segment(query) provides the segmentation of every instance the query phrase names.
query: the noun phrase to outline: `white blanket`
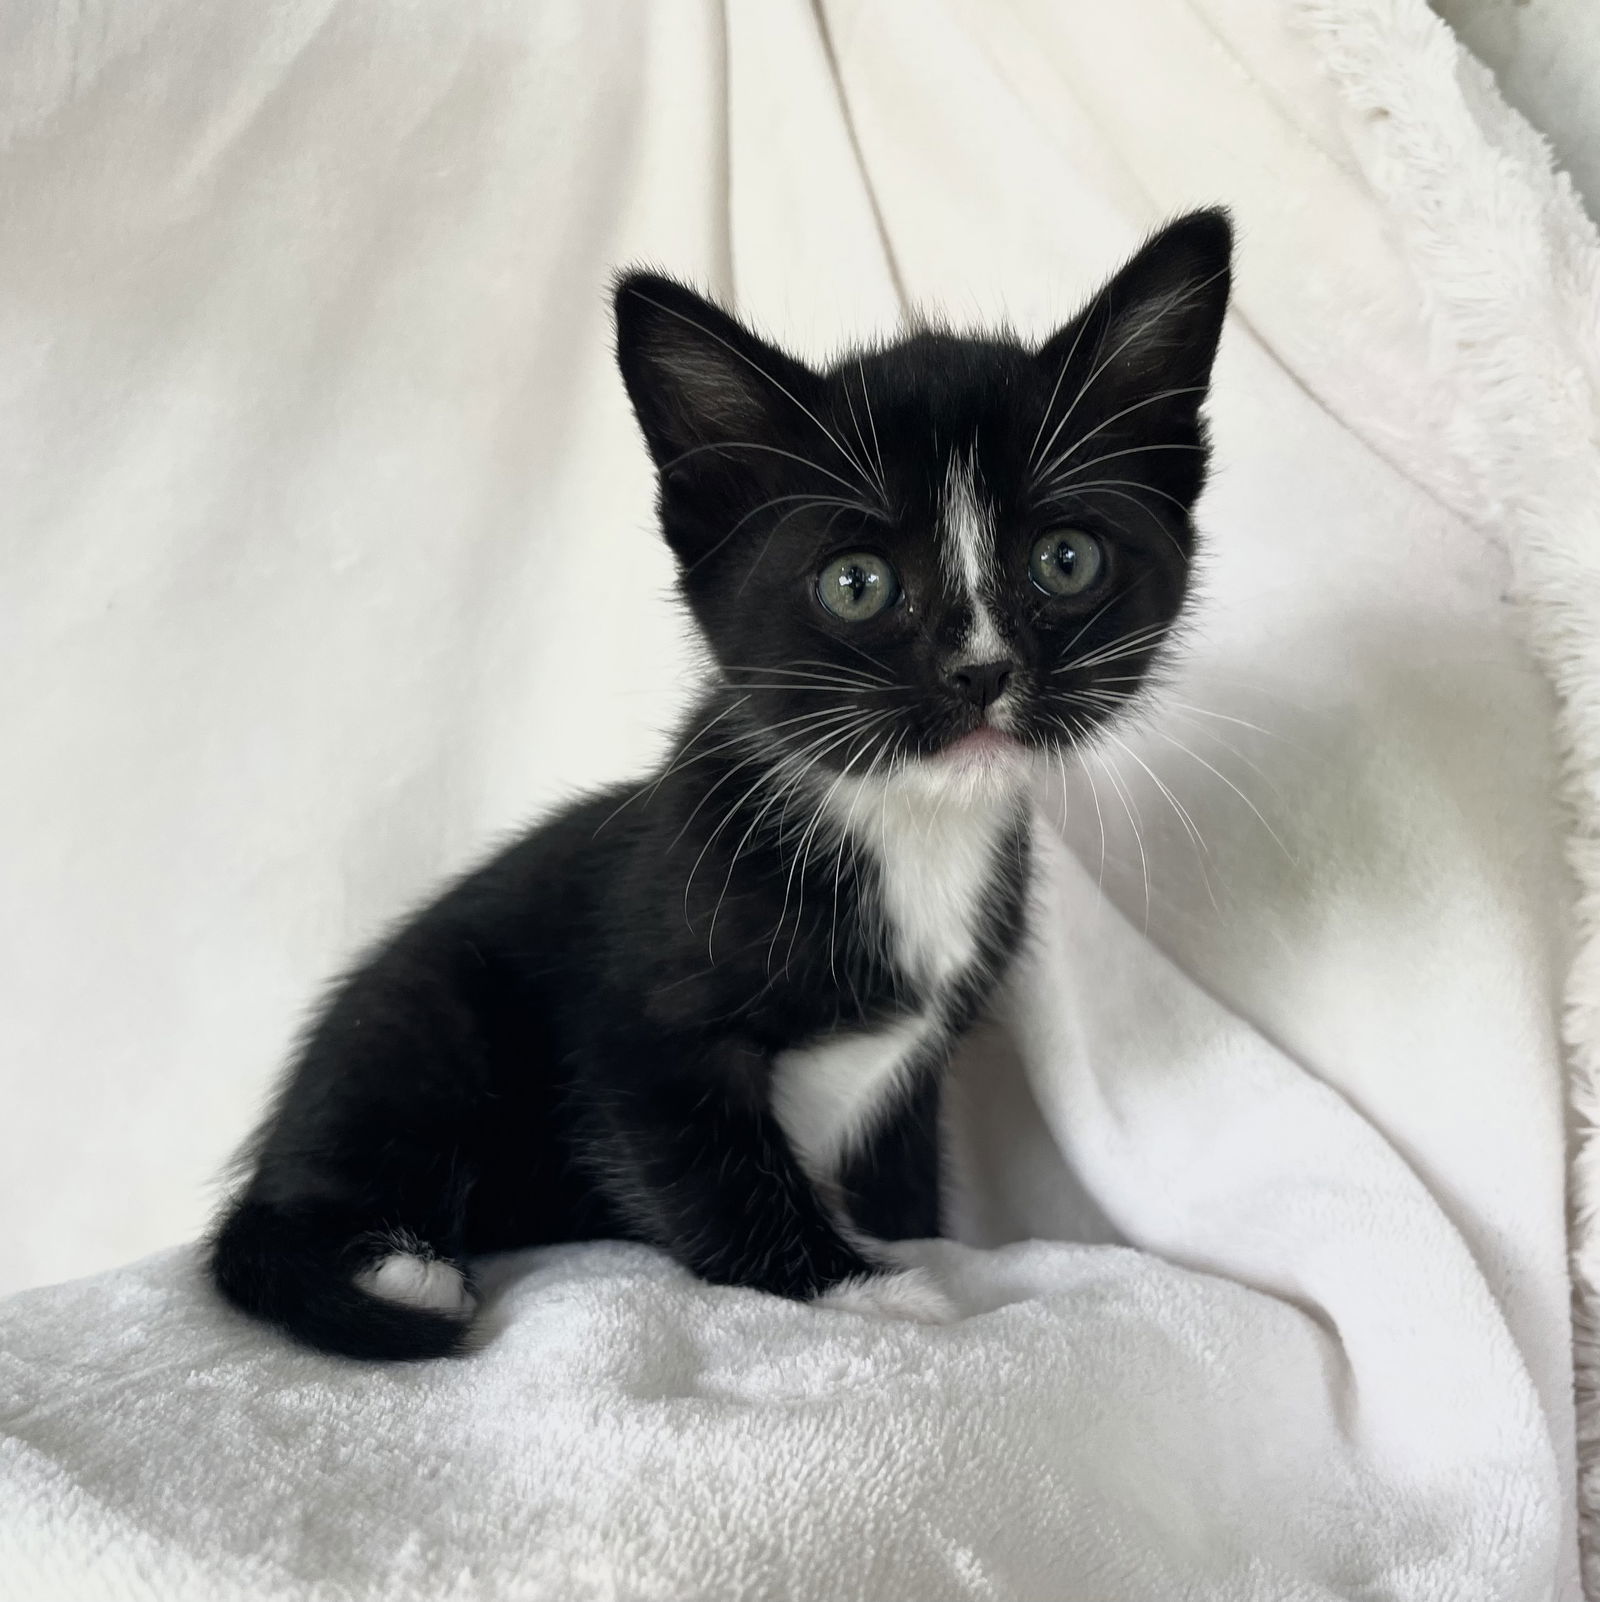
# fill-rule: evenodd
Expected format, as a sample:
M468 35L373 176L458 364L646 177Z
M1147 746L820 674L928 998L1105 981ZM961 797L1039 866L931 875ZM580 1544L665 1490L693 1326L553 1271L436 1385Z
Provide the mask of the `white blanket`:
M1578 1595L1559 1000L1574 946L1556 800L1563 757L1575 869L1594 893L1596 546L1597 245L1537 144L1417 0L1136 0L1095 8L1028 0L574 4L119 3L86 15L2 0L8 94L0 105L0 505L6 506L6 749L38 753L0 791L6 899L2 1060L26 1070L30 1115L0 1125L16 1283L193 1231L201 1194L316 980L353 941L542 800L635 762L682 693L685 657L648 527L649 481L606 358L604 273L638 255L697 276L805 347L894 323L902 302L1044 330L1163 214L1223 199L1241 221L1240 287L1212 406L1220 473L1202 508L1211 561L1186 663L1163 716L1048 795L1037 941L1006 1012L1015 1051L991 1040L964 1062L954 1118L965 1245L927 1248L966 1315L948 1329L880 1323L702 1287L650 1252L599 1245L508 1260L486 1349L461 1363L376 1373L291 1351L210 1302L183 1251L0 1304L0 1596L155 1597L1428 1598Z

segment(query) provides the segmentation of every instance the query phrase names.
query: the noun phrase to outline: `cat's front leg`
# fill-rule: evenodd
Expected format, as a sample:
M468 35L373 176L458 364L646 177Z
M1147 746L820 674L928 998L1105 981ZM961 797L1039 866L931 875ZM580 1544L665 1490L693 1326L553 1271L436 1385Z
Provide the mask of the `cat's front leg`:
M743 1286L798 1300L856 1293L850 1305L867 1305L865 1285L883 1292L881 1311L893 1311L887 1281L904 1278L846 1237L798 1161L769 1104L770 1058L752 1042L724 1037L715 1040L654 1043L646 1069L631 1061L625 1075L598 1074L608 1083L591 1085L599 1135L595 1156L600 1186L635 1227L709 1282ZM899 1316L924 1316L908 1307Z

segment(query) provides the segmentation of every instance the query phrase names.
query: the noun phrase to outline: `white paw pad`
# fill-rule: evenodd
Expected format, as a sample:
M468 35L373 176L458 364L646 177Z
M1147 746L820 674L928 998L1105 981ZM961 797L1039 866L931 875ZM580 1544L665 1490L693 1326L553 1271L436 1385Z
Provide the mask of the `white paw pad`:
M881 1319L936 1324L953 1323L959 1316L956 1306L930 1273L919 1267L859 1276L842 1282L817 1298L816 1305L823 1309L850 1311Z
M356 1283L360 1289L384 1299L412 1307L462 1316L472 1312L473 1300L460 1271L450 1262L406 1252L394 1252L357 1274Z

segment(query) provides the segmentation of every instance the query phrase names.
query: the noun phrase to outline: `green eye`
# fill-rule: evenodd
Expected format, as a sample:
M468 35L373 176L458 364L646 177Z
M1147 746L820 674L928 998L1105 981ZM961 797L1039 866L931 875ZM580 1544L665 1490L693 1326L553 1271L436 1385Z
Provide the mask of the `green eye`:
M835 557L825 564L818 576L817 591L824 608L845 621L863 621L879 614L895 601L899 593L899 583L894 570L886 560L873 554L857 552Z
M1080 595L1094 586L1102 576L1106 565L1104 547L1097 537L1081 529L1065 528L1051 531L1035 541L1030 556L1030 575L1038 588L1051 595L1065 597Z

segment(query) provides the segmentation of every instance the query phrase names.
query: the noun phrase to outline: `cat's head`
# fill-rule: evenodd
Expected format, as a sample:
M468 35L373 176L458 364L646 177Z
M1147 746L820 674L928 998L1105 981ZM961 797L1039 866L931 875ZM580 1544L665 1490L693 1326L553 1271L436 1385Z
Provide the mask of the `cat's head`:
M1138 689L1184 605L1195 538L1190 514L1205 479L1206 435L1201 413L1229 293L1231 234L1225 213L1201 210L1158 232L1073 319L1037 349L1010 338L920 332L815 369L774 348L692 290L657 274L630 273L616 287L619 366L658 472L661 526L679 564L681 588L745 721L792 760L823 774L1011 774L1032 750L1053 751L1087 737Z

